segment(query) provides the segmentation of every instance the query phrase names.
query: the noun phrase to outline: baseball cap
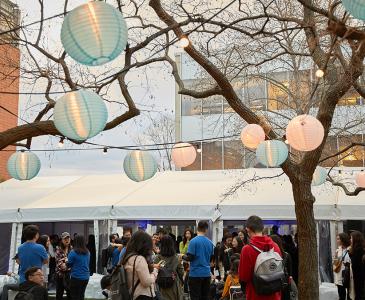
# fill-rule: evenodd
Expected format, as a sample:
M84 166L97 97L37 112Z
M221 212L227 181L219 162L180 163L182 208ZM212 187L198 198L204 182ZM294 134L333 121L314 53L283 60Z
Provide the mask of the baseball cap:
M61 239L64 239L71 236L70 235L68 232L63 232L61 235Z

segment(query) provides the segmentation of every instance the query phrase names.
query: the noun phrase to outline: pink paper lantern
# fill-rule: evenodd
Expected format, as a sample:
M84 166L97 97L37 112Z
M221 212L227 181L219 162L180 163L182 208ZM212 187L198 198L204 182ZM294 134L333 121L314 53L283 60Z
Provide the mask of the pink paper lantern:
M364 188L365 188L365 172L361 172L357 174L355 179L356 181L356 183L359 187Z
M288 125L286 129L286 137L291 147L299 151L311 151L319 147L323 140L324 136L324 130L323 126L319 120L312 116L308 115L299 115L291 120Z
M194 146L188 143L179 143L175 144L172 150L171 156L175 166L180 168L182 167L186 167L192 164L195 160L197 155L196 150Z
M243 144L248 148L252 149L256 149L260 143L264 141L265 139L265 133L262 127L256 124L248 124L248 125L244 127L241 133L241 139Z

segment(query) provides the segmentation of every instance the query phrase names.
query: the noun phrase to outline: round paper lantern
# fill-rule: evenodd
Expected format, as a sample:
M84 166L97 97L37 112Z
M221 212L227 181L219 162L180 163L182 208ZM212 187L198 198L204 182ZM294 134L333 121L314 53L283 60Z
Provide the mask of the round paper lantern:
M315 149L320 146L323 140L324 136L324 129L320 121L314 117L309 115L299 115L291 120L288 125L286 129L286 137L291 147L297 150L302 151L310 151Z
M365 20L365 4L363 0L342 0L342 3L348 12L354 17L358 19Z
M41 165L40 161L37 155L31 152L17 152L12 154L8 160L7 165L7 169L10 176L18 180L29 180L35 177L39 172Z
M357 187L365 188L365 172L361 172L357 174L355 178L356 184L359 186Z
M318 186L323 184L324 183L325 183L327 176L327 171L325 168L318 166L313 174L312 181L312 185L314 186Z
M157 164L155 160L151 154L146 151L134 150L127 155L124 160L123 166L126 174L131 180L138 182L142 181L147 180L153 177L157 171Z
M96 66L104 64L113 60L125 49L128 36L126 23L121 13L112 6L102 1L94 1L77 7L67 14L63 22L61 32L61 40L65 50L73 59L82 64L90 66Z
M172 150L171 157L176 167L186 167L192 164L195 160L197 155L196 150L194 146L188 143L179 143L175 144Z
M97 94L91 91L83 89L81 90L69 92L58 100L54 108L54 123L59 132L60 132L66 137L74 140L83 141L96 135L104 129L108 118L108 114L106 106L102 98Z
M256 156L259 162L264 165L268 167L276 167L282 164L287 159L288 155L288 149L286 145L286 144L281 141L275 140L266 140L268 141L261 142L257 148L256 152Z
M265 140L265 133L262 127L256 124L249 124L243 128L241 134L241 139L243 144L247 147L252 149L256 149L259 144Z

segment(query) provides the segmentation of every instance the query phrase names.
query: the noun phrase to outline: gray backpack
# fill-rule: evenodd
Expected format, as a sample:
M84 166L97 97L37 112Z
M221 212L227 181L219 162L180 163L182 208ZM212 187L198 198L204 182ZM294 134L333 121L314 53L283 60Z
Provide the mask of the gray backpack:
M283 259L273 248L268 251L263 251L251 244L250 244L259 254L257 257L254 269L253 278L253 284L255 291L257 295L270 295L280 291L287 285L286 278L284 270Z

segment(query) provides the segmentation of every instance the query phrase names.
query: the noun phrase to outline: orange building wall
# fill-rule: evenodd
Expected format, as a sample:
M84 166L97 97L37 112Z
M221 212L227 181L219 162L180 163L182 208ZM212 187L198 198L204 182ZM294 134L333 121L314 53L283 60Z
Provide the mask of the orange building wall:
M0 92L5 91L19 93L19 75L20 53L19 49L9 45L0 45ZM18 111L19 95L14 95L0 94L0 105L5 107L13 113L18 115ZM17 126L18 122L17 118L0 108L0 133L10 128ZM15 146L10 146L5 149L14 150L12 151L0 151L0 182L10 178L7 172L6 167L7 161L10 156L15 150Z

